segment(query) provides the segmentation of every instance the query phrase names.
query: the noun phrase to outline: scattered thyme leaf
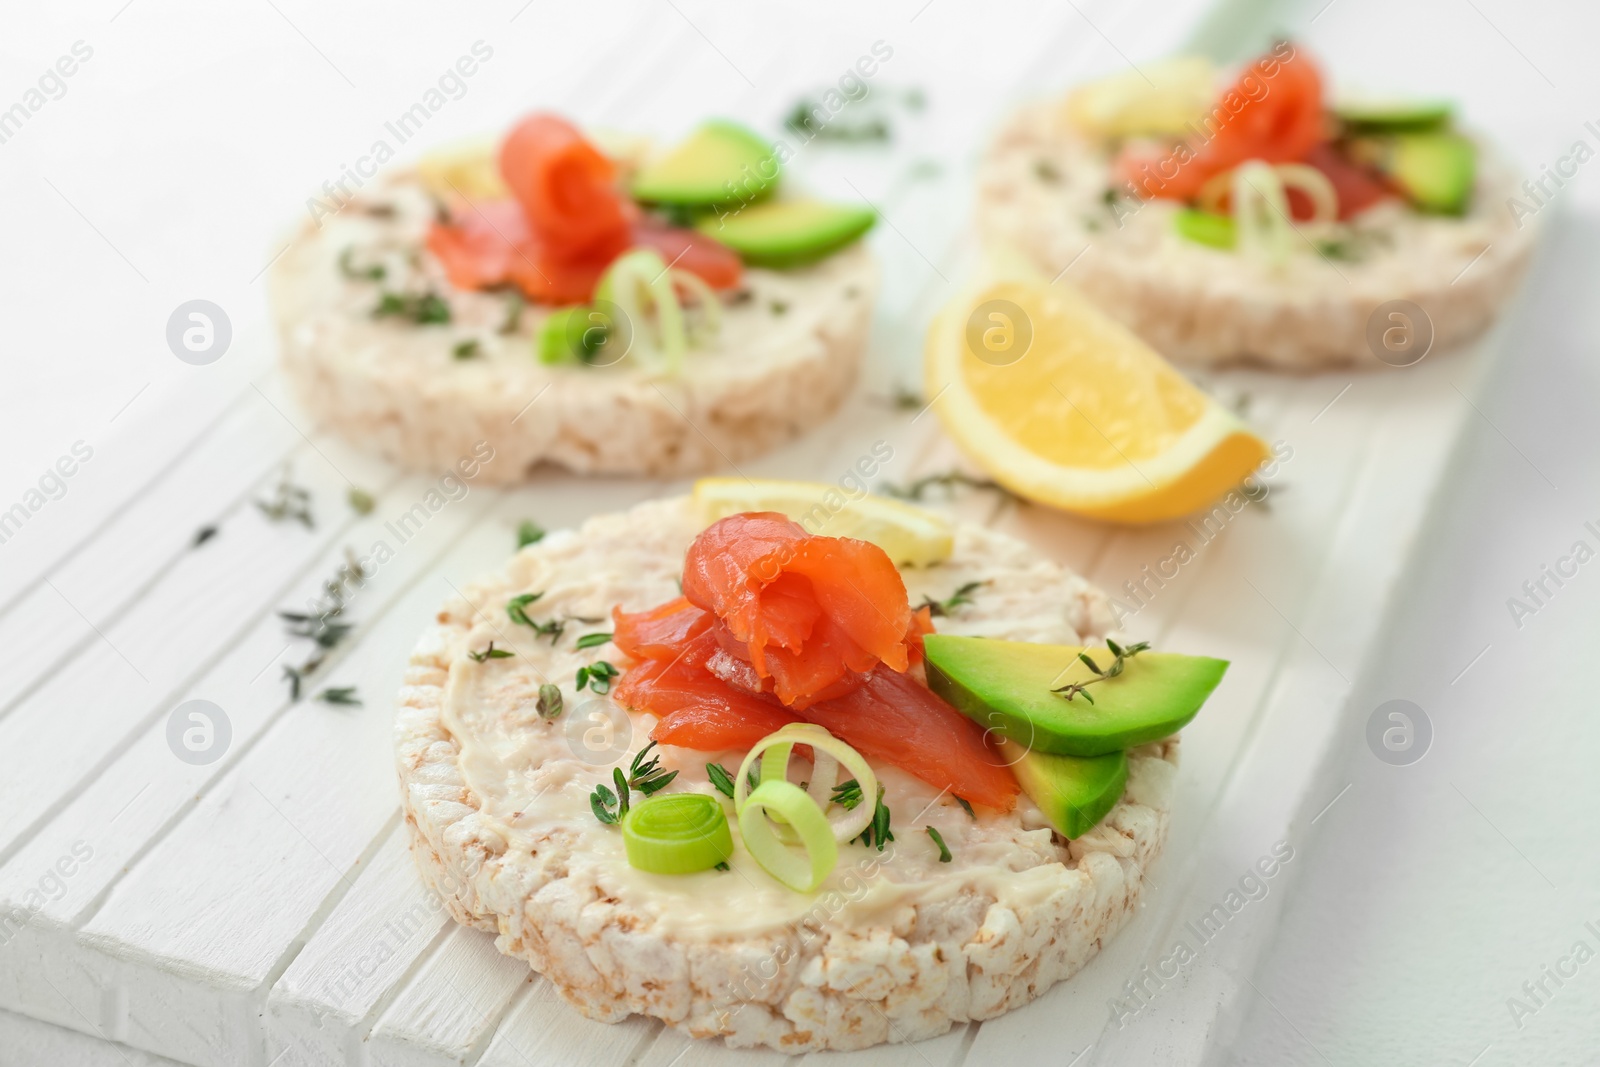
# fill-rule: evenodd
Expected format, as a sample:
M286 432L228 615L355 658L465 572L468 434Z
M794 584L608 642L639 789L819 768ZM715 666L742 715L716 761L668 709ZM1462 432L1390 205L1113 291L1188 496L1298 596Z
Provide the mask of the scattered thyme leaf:
M950 863L953 857L940 832L934 826L926 826L925 830L939 850L939 863Z
M772 315L780 317L787 313L789 306L787 302L774 300L770 302L769 309Z
M613 634L609 632L593 633L583 635L578 638L575 645L576 650L584 650L606 644L612 640Z
M480 652L476 651L469 651L467 656L475 662L482 663L489 659L499 659L510 658L515 654L508 650L496 648L492 639L486 649Z
M1055 184L1061 180L1061 174L1052 161L1042 158L1035 161L1034 168L1035 175L1042 183Z
M373 264L362 267L355 266L353 259L355 250L353 246L347 246L340 254L338 264L341 272L346 278L376 281L384 279L386 272L385 267L381 264Z
M518 549L541 541L547 532L531 520L523 520L518 527L517 538L517 545Z
M404 294L385 291L380 294L379 303L370 311L373 318L397 317L407 319L419 325L442 324L451 322L451 311L448 303L436 293L431 290L422 294Z
M891 815L890 809L883 802L884 787L880 784L877 791L876 805L871 823L856 839L869 847L874 847L882 852L888 842L895 839L890 827Z
M630 791L628 782L620 767L613 767L613 780L615 784L619 803L618 810L619 819L628 813L630 806Z
M204 544L218 534L219 528L215 525L207 525L201 527L196 531L191 543L191 548L196 548Z
M716 790L730 798L735 797L735 786L733 775L725 768L717 763L706 763L706 770L710 782Z
M720 861L714 865L714 868L721 871L726 872L730 871L731 869L728 863L724 861Z
M552 721L558 718L563 712L563 698L559 687L551 683L544 683L539 688L536 704L536 712L543 720Z
M355 687L324 688L315 699L331 705L361 706L362 702L358 695Z
M927 404L923 395L918 389L896 384L890 393L876 396L872 398L891 410L900 411L916 411L922 408Z
M526 615L525 610L526 606L538 600L545 594L541 592L522 594L512 598L507 602L506 609L508 617L515 623L537 628L535 623Z
M310 491L292 483L290 472L285 468L269 500L256 499L255 504L266 517L275 522L294 520L300 522L308 529L314 529L314 522L310 509Z
M971 804L964 798L957 796L955 798L958 803L975 822L977 818Z
M475 338L470 338L457 343L452 349L453 359L460 361L473 359L480 355L480 341Z
M347 493L347 501L352 510L359 515L368 515L375 509L375 500L371 493L356 487L351 487Z
M526 303L520 291L512 289L508 297L505 317L497 331L500 335L510 335L515 333L519 330L522 316Z
M958 486L976 489L991 490L1012 501L1021 501L1016 495L992 479L975 477L956 470L923 476L904 486L888 483L879 487L881 492L889 496L912 501L923 501L931 488L940 487L950 490Z
M302 672L293 666L285 665L283 669L284 677L289 681L291 701L299 701L301 693Z
M578 668L576 674L576 690L581 693L587 687L596 693L603 695L608 693L612 682L621 672L609 662L601 660L592 664Z
M987 582L979 580L965 583L956 589L950 597L941 601L925 596L923 602L918 608L927 607L931 617L944 617L959 606L973 603L971 594Z
M858 781L853 778L833 786L831 801L838 804L848 810L852 810L858 806L864 798Z
M618 797L603 783L596 786L590 797L591 808L596 818L603 824L614 825L619 821L620 816L615 810L618 806Z

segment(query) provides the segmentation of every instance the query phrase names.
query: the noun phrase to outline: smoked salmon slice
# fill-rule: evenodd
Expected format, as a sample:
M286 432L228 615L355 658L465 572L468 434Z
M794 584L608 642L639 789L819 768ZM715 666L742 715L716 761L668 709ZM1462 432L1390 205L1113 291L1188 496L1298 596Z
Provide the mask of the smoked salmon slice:
M499 169L508 189L525 214L530 227L547 248L573 256L588 249L626 241L631 222L629 202L619 192L615 165L567 121L549 113L535 113L521 120L501 143Z
M798 524L778 513L745 513L718 520L697 538L686 555L683 588L686 599L718 617L747 651L746 657L760 675L771 678L779 701L797 707L809 703L820 692L881 663L901 672L910 664L906 638L913 622L903 581L886 552L872 543L846 538L812 537Z
M778 513L745 513L720 520L703 531L686 554L682 597L642 612L613 611L613 642L634 661L611 692L618 702L661 719L650 735L659 743L707 751L742 750L791 721L819 724L869 758L893 765L975 804L1007 811L1015 802L1018 784L981 729L905 671L922 658L922 636L934 630L929 608L910 610L903 582L885 552L865 541L809 536L802 527Z
M742 262L736 253L707 235L666 225L647 216L619 190L615 165L573 126L555 115L539 113L524 118L502 142L498 166L513 199L472 203L448 221L434 222L425 242L443 266L452 287L479 291L511 283L533 302L574 305L590 301L607 267L633 246L654 249L672 267L694 273L714 289L734 288L742 279Z

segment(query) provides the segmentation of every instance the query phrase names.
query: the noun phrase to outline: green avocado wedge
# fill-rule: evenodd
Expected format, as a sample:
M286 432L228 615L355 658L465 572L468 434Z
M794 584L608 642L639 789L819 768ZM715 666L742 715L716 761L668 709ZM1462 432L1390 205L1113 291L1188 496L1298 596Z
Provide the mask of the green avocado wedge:
M1145 651L1127 659L1122 674L1095 684L1070 700L1052 690L1071 683L1089 681L1096 676L1077 658L1083 650L1104 670L1116 659L1108 649L1018 642L930 633L923 640L930 689L970 718L999 735L1039 753L1089 757L1106 755L1170 736L1189 723L1219 683L1229 663L1208 657Z
M1124 791L1128 773L1128 761L1125 751L1094 757L1054 755L1028 750L1014 742L1002 740L1001 755L1010 766L1021 788L1038 807L1054 829L1068 839L1077 839L1094 827L1115 805Z
M632 196L647 203L709 208L721 205L746 204L766 197L778 184L781 168L772 146L753 132L732 122L716 120L708 121L666 155L643 167L632 180Z
M876 215L870 208L798 199L771 201L746 207L715 218L707 218L698 223L698 229L731 248L747 263L757 266L780 268L798 266L827 256L860 238L875 223Z
M1441 100L1410 100L1350 99L1337 102L1332 109L1335 115L1348 126L1371 130L1406 130L1415 131L1441 128L1450 121L1454 107L1450 102Z

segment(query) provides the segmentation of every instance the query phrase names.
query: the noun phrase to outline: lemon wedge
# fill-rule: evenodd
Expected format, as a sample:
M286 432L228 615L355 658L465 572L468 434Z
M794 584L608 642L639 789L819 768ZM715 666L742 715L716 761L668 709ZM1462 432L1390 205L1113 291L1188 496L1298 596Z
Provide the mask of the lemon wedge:
M470 201L486 201L509 196L499 172L497 155L498 143L491 139L480 139L431 152L420 158L417 164L418 175L425 187L439 199L449 202L457 202L464 198Z
M1268 446L1231 413L1193 385L1139 338L1098 310L1077 291L1013 266L991 273L943 308L930 328L925 351L926 388L948 433L1000 483L1029 499L1092 517L1130 523L1160 522L1196 511L1235 487L1269 454Z
M1073 126L1086 135L1109 138L1141 136L1183 136L1192 133L1190 123L1198 125L1213 106L1217 95L1215 67L1205 57L1180 57L1115 74L1080 87L1067 100L1066 113Z
M700 479L693 485L692 498L703 522L709 523L733 514L750 511L773 511L785 514L814 535L851 537L871 542L884 549L895 563L924 566L948 557L953 547L953 527L949 519L899 501L871 495L854 495L839 485L790 480L721 477Z

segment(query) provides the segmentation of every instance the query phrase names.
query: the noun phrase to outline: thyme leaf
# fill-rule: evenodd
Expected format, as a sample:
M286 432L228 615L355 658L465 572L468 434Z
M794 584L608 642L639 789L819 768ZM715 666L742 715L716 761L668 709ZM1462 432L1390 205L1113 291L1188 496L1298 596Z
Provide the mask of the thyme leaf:
M735 797L735 786L733 775L725 768L717 763L706 763L706 769L710 782L716 790L730 798Z
M518 549L541 541L547 532L531 520L523 520L518 528L517 539L517 545Z
M953 857L940 832L934 826L928 826L924 829L939 850L939 863L950 863Z
M552 721L562 715L564 703L559 687L551 683L544 683L539 688L539 693L536 703L536 712L543 720Z
M361 706L362 702L357 693L357 688L351 687L326 688L316 695L317 700L333 705Z
M515 654L508 650L496 648L492 639L484 651L469 651L467 656L475 662L482 663L489 659L499 659L510 658Z
M877 791L876 805L871 823L856 839L869 847L875 847L882 852L888 842L895 839L890 827L891 815L890 809L883 802L884 787L880 784Z
M608 661L600 660L592 664L578 668L576 674L576 689L580 694L586 687L598 694L604 695L608 692L613 680L622 673Z

